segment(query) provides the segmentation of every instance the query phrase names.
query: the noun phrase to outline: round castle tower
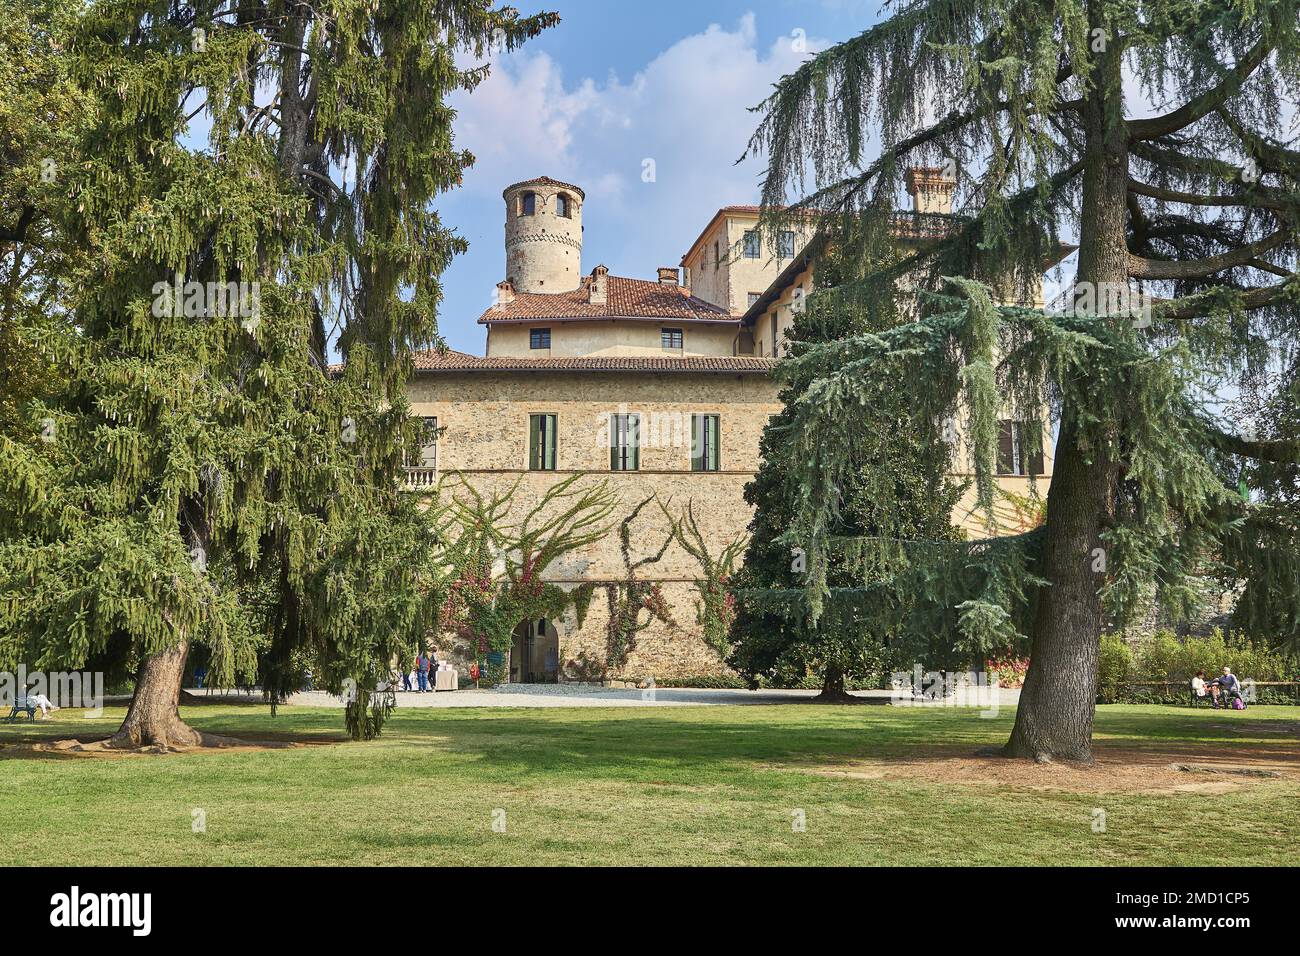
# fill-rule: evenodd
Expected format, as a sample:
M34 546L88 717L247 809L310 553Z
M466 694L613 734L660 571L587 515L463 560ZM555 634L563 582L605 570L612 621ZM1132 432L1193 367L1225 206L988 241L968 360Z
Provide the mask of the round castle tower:
M506 279L517 293L557 293L575 290L581 285L582 207L585 195L581 188L545 177L540 177L511 185L502 192L506 207L505 239L506 259Z

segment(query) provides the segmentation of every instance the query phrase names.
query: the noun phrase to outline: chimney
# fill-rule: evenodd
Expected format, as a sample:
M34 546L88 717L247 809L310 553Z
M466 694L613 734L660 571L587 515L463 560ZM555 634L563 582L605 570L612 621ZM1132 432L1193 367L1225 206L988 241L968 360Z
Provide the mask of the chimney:
M591 280L589 284L589 303L594 304L605 304L607 300L607 281L608 269L603 265L599 265L591 272Z
M657 269L658 275L658 280L661 285L671 286L675 288L680 285L679 272L677 268L673 267L661 267Z
M912 196L914 212L924 214L951 214L953 196L956 184L955 176L945 175L941 167L912 167L907 170L905 179L908 193Z
M495 307L500 308L513 302L515 298L515 290L511 280L505 280L498 283L496 287L496 298Z

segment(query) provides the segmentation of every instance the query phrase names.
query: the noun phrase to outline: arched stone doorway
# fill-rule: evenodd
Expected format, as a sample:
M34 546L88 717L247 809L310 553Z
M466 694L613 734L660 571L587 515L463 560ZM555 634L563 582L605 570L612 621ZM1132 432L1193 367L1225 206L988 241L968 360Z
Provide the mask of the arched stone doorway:
M513 637L509 662L508 679L510 683L557 683L559 670L558 633L550 621L542 618L527 621L517 627Z

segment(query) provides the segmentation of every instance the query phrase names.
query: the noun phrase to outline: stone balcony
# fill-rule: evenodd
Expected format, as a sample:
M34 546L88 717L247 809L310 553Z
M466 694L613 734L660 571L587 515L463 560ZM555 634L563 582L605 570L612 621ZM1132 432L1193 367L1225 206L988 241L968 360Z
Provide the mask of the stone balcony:
M420 490L431 489L436 486L438 479L438 474L436 466L421 466L411 467L404 468L403 487L407 490Z

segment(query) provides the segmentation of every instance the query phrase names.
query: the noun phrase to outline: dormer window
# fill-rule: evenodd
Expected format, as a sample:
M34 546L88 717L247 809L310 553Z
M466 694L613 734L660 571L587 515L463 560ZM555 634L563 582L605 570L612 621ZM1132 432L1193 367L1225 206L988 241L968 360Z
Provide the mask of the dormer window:
M536 212L536 194L530 191L525 193L521 196L520 203L520 216L533 216Z
M571 207L569 197L564 194L558 194L556 197L556 212L557 216L565 218L571 218Z

